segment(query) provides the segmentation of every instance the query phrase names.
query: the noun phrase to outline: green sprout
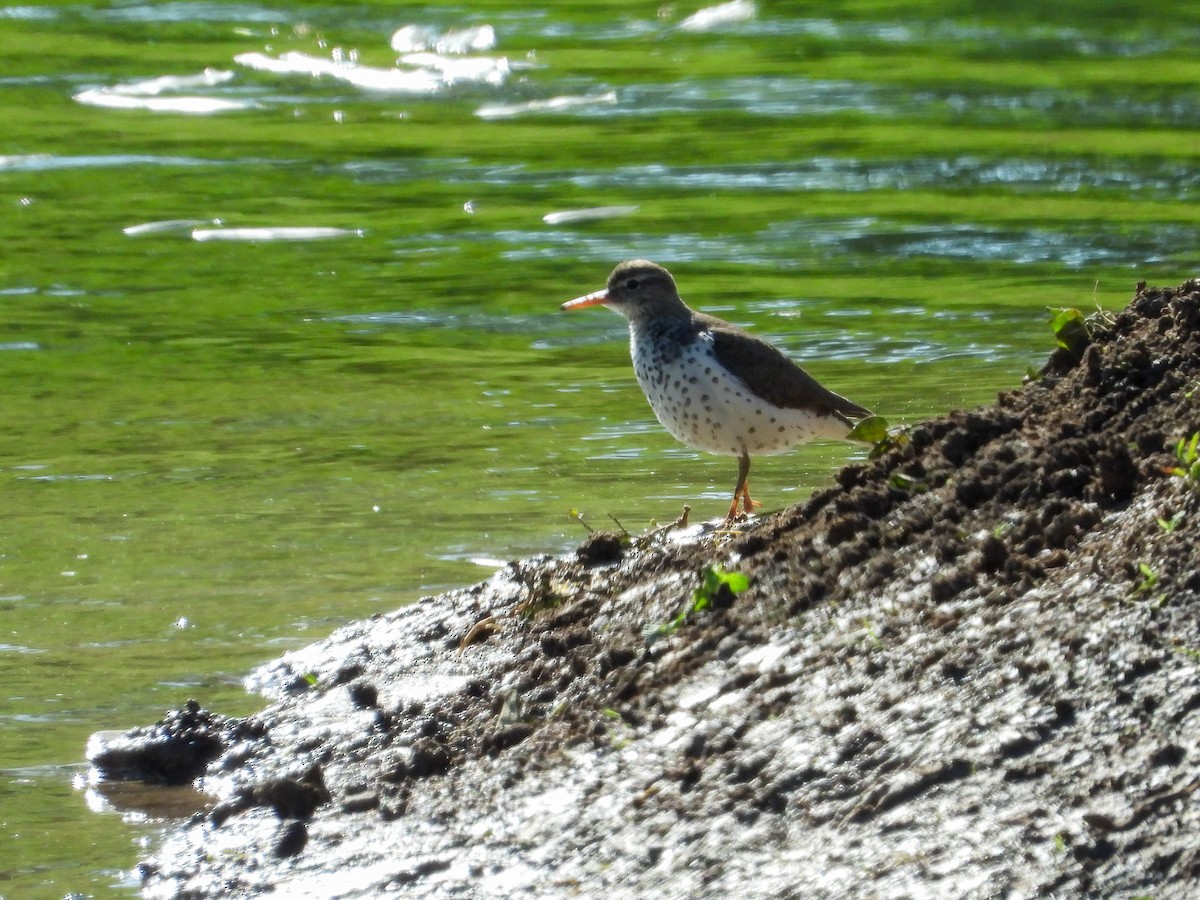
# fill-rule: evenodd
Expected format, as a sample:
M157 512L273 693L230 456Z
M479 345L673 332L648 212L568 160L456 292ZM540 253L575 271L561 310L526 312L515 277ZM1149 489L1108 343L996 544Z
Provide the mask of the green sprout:
M694 614L701 612L714 604L719 593L725 588L733 597L749 588L749 579L743 574L736 572L725 572L718 563L707 567L701 572L701 583L693 593L691 601L674 619L661 625L648 627L643 633L648 641L674 633L679 628Z
M852 429L847 437L848 440L859 441L875 445L888 438L888 423L886 419L877 415L872 415L859 421Z
M1149 593L1155 588L1159 580L1159 574L1147 563L1141 561L1138 565L1138 572L1140 576L1140 580L1133 590L1135 594Z
M1156 521L1161 530L1167 534L1173 533L1185 517L1184 511L1178 511L1168 519L1157 517Z
M1173 650L1189 658L1195 662L1200 662L1200 649L1199 649L1177 645L1172 647Z
M1053 315L1051 326L1057 343L1059 347L1076 355L1081 354L1091 339L1091 334L1088 322L1080 310L1073 308L1050 308L1049 310Z
M890 450L904 446L909 443L909 427L902 425L891 427L885 417L873 415L859 421L852 429L847 437L848 440L870 444L872 448L867 456L871 459L878 458Z
M902 473L897 472L892 474L888 480L888 484L896 489L914 493L924 493L929 489L924 480Z
M1176 459L1181 464L1164 470L1169 474L1182 478L1194 488L1200 488L1200 432L1195 432L1188 438L1181 438L1176 444L1174 450Z
M575 520L586 529L590 535L596 530L585 521L584 514L575 508L571 508L568 513L570 517Z

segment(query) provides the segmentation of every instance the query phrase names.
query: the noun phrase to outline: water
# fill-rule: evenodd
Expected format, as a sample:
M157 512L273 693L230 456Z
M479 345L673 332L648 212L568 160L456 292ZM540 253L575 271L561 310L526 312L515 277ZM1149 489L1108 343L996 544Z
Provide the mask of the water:
M0 897L131 896L138 845L153 840L163 813L77 784L88 734L148 722L190 697L230 713L256 708L239 683L250 666L346 622L488 574L500 559L567 548L584 535L570 510L603 527L611 513L632 529L673 518L685 501L706 517L723 513L735 465L681 448L655 424L632 378L621 319L602 311L560 316L558 303L599 287L615 261L645 255L673 268L687 300L776 339L836 389L900 422L986 400L1019 380L1050 351L1046 305L1122 305L1138 280L1174 284L1196 273L1200 172L1195 163L1200 5L1026 4L996 12L985 4L840 4L836 18L802 5L748 4L677 27L703 5L425 6L174 2L0 6L0 386L4 423L0 444ZM855 450L819 445L755 463L755 494L772 508L804 498Z

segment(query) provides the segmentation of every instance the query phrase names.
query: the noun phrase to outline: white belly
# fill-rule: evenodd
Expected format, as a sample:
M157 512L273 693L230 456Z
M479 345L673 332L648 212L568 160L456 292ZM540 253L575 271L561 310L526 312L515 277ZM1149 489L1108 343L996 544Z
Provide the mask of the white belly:
M652 366L649 346L644 349L635 341L631 347L636 377L659 421L675 437L688 446L711 453L738 456L745 452L753 454L770 454L782 452L799 443L819 438L844 439L850 428L837 416L821 416L802 410L779 408L752 394L739 379L725 373L716 362L709 343L701 342L694 353L683 353L673 360L660 360Z

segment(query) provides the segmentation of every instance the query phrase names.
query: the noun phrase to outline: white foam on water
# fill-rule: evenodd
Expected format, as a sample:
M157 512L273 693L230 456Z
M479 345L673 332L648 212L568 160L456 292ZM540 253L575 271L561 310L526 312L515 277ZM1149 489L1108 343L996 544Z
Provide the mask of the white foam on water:
M86 90L75 94L73 99L80 104L109 109L139 109L157 112L174 112L201 115L253 108L256 104L250 101L232 100L212 97L194 96L161 97L155 96L132 96L116 92L108 88Z
M419 94L431 94L440 88L441 82L435 73L423 70L386 69L315 56L297 51L288 51L276 58L257 52L239 54L233 59L238 64L254 70L284 75L306 75L314 78L329 77L369 90Z
M729 24L753 20L756 15L756 4L751 0L729 0L731 1L700 9L682 21L678 27L682 30L696 32L709 30Z
M83 105L114 109L140 109L158 112L175 112L191 114L207 114L252 108L256 105L253 101L194 95L173 95L173 92L216 87L234 79L234 72L208 68L202 72L192 75L169 75L84 90L75 94L72 99Z
M407 54L399 61L412 68L386 68L363 65L350 61L330 59L296 51L288 51L275 58L259 52L243 53L234 57L235 62L250 69L278 74L298 74L313 77L330 77L367 90L419 94L431 94L453 83L466 81L493 84L502 84L510 72L508 60L502 57L454 57L426 51Z
M273 241L300 241L330 239L346 237L362 237L362 230L328 227L242 227L240 228L196 228L191 233L192 239L199 242L232 241L264 242Z
M544 223L551 225L557 225L614 218L631 214L639 208L635 205L614 205L598 207L558 211L546 214L542 218Z
M451 53L458 54L491 50L496 44L496 35L494 27L487 24L460 29L452 29L440 34L433 28L410 23L394 32L390 40L390 46L396 53L407 53L428 50L434 50L440 53Z
M197 228L205 226L220 225L220 220L204 219L176 219L149 222L128 226L123 229L124 234L131 237L136 237L155 234L188 233Z
M479 107L475 112L476 117L486 119L495 119L510 118L528 113L555 113L617 104L617 96L615 91L609 91L602 94L584 95L565 95L513 104L490 104Z

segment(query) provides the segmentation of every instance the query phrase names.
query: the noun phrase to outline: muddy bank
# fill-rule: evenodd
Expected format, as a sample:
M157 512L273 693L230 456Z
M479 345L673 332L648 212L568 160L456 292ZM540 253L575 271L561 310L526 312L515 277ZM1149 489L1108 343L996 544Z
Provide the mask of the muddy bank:
M1038 380L1000 396L994 405L924 423L876 461L843 469L834 487L733 537L692 528L625 545L615 535L593 535L573 556L515 561L486 582L353 625L258 670L250 683L274 702L254 717L228 720L192 705L95 753L94 764L111 774L201 784L221 800L177 829L141 868L148 897L374 897L393 890L406 896L971 897L1200 897L1200 485L1169 471L1180 466L1172 448L1200 425L1200 282L1172 290L1140 289L1127 310L1095 323L1087 347L1054 352ZM694 603L704 570L715 565L748 576L748 590L709 585L706 607L670 627Z

